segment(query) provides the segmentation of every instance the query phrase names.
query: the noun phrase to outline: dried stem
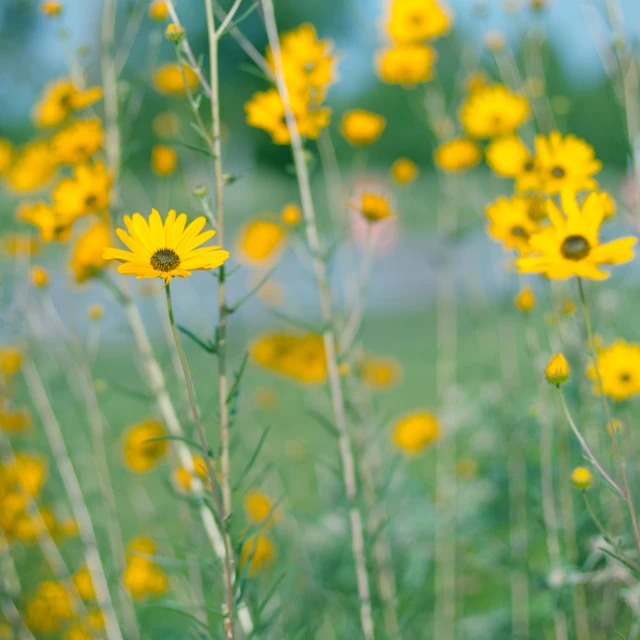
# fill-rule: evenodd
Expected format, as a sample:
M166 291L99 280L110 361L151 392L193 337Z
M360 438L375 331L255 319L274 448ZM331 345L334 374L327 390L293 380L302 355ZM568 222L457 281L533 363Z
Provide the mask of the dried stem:
M277 88L283 102L298 182L307 240L311 252L316 282L319 291L321 312L324 327L323 338L326 356L328 377L335 423L338 433L344 485L349 508L350 530L357 582L362 632L367 640L374 638L374 632L362 517L358 505L358 490L351 438L347 426L343 394L336 355L336 340L331 296L317 228L314 208L302 140L299 134L295 117L292 111L285 79L278 32L272 0L263 0L262 4L269 43L273 53Z

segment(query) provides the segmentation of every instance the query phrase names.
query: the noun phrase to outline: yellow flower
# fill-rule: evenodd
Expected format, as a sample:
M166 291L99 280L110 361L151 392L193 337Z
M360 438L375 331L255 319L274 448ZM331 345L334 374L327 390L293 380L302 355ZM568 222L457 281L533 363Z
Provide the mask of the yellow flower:
M284 224L288 226L294 226L298 225L301 220L302 216L300 208L297 204L288 204L283 207L280 213L280 221Z
M45 1L40 4L39 8L40 12L48 17L54 17L59 16L62 11L63 7L61 2L53 1Z
M88 308L87 313L89 319L94 320L99 320L103 317L104 313L104 309L103 305L97 303L92 305Z
M436 442L439 437L439 425L437 420L432 414L425 412L413 412L396 421L392 433L392 440L395 445L407 455L416 455L420 453L428 446Z
M279 258L285 248L286 238L286 229L280 224L268 220L254 219L242 227L236 242L236 249L238 256L238 260L254 266L262 267L273 263Z
M482 155L482 149L474 142L465 138L455 138L440 145L434 152L434 161L442 170L450 172L462 172L475 166L480 162Z
M322 336L314 334L301 335L274 333L257 339L249 346L249 352L253 360L258 364L273 372L289 377L303 384L319 384L326 381L326 356Z
M383 194L364 191L360 196L359 201L349 203L363 215L363 217L371 223L377 222L395 215L391 207L389 199Z
M613 437L616 433L623 433L625 428L623 423L620 419L616 418L612 418L608 425L606 429L608 434Z
M616 401L623 401L640 392L640 345L626 342L622 340L616 340L608 347L598 347L598 370L602 381L603 393ZM590 363L586 371L587 376L594 381L594 394L598 395L599 391L596 372L594 364Z
M51 141L53 155L59 163L75 165L87 162L102 147L104 134L99 117L72 122L54 136Z
M10 434L19 433L28 429L32 426L31 416L28 410L24 408L13 408L5 401L0 398L0 429L6 433Z
M192 480L194 475L202 482L206 483L208 474L206 463L202 457L198 455L193 455L193 473L183 466L175 470L173 475L174 485L179 492L184 493L189 493L192 489Z
M10 166L12 162L14 153L13 146L9 140L0 137L0 175L4 174Z
M119 227L116 231L117 235L130 251L107 247L104 254L105 259L115 259L122 263L117 269L120 273L141 278L163 278L167 284L175 277L187 277L192 275L192 270L210 270L218 267L228 259L229 253L218 246L199 247L205 242L214 236L216 232L211 230L200 233L206 224L206 217L198 217L185 228L188 217L183 213L176 217L176 210L170 210L164 224L157 210L153 209L148 222L138 213L134 213L132 217L125 216L124 221L129 234Z
M535 306L535 297L533 292L530 287L524 287L518 294L515 299L514 303L517 309L521 311L526 312L531 311Z
M540 180L535 159L523 141L516 135L495 139L486 147L485 152L486 161L490 168L498 175L502 177L512 178L516 180L516 190L523 192L534 191L540 189Z
M70 268L74 276L76 282L80 284L91 278L96 277L106 265L106 261L104 257L104 251L111 243L111 236L108 225L99 220L95 222L78 237L71 253Z
M167 578L162 571L157 565L147 558L139 557L133 557L128 560L123 577L123 583L125 587L130 593L134 600L141 600L149 596L156 595L161 595L167 590L168 584Z
M184 37L185 33L185 28L178 24L172 23L166 27L165 34L165 38L170 41L175 43L180 41Z
M168 139L175 138L180 131L181 123L179 116L175 113L170 111L159 112L153 119L152 124L153 133L159 138Z
M249 561L249 575L253 577L261 571L265 570L272 564L275 559L275 548L273 544L267 537L260 535L252 535L243 543L239 561L242 570Z
M530 251L529 240L538 229L536 222L531 219L529 211L530 207L529 201L524 197L516 195L511 198L500 197L494 202L486 207L485 211L489 221L488 232L491 237L503 243L505 249L514 249L522 254L526 254Z
M72 518L67 518L58 523L58 531L60 535L72 537L79 535L79 528L78 524L76 520Z
M158 68L154 71L152 80L155 90L163 95L180 97L187 95L187 86L192 93L200 83L197 75L192 68L182 63L182 67L177 63L167 63Z
M152 168L155 173L160 176L169 176L174 172L177 166L177 152L170 146L159 144L157 144L152 147L151 162Z
M390 16L386 24L387 33L396 42L402 44L411 44L437 38L446 34L450 30L452 21L450 16L439 4L436 0L392 0L390 7Z
M157 550L157 545L154 539L147 536L137 536L131 540L127 547L127 552L129 556L135 557L139 554L146 555L155 555Z
M35 255L39 252L40 247L35 237L29 234L10 233L1 237L0 241L3 251L10 256L27 256L27 257Z
M166 19L169 14L167 3L163 0L155 0L149 5L148 12L149 17L153 19L158 21L162 21Z
M269 517L269 515L274 507L273 501L263 492L254 489L247 492L244 498L243 503L245 512L249 521L254 524L263 524L268 527L280 518L279 509L274 510Z
M255 92L250 101L245 103L246 121L250 126L267 131L275 144L283 145L291 142L289 131L285 120L285 108L277 89L273 88L266 91ZM310 94L290 94L290 105L295 118L298 131L301 137L311 139L317 139L322 129L329 125L331 112L330 108L314 106L310 100Z
M58 215L71 219L96 212L101 212L108 208L110 201L109 194L113 177L101 160L91 164L84 164L75 166L73 172L73 178L64 178L55 187L52 194L53 206Z
M125 464L129 470L138 473L144 473L152 469L166 454L168 449L166 439L154 440L154 438L160 438L166 435L164 428L157 420L150 419L133 426L128 429L125 435L123 446L123 453Z
M93 87L84 91L75 86L69 78L62 78L48 84L39 100L34 107L32 116L36 125L40 127L54 127L63 123L70 115L74 111L82 110L93 104L102 98L102 89L98 87Z
M57 170L57 163L48 141L36 140L26 144L16 152L13 162L6 172L6 180L10 189L17 193L33 193L49 185Z
M484 71L473 71L467 76L464 81L464 88L466 92L471 93L479 89L486 87L489 83L489 79Z
M570 375L570 369L567 361L563 354L560 353L553 356L548 363L545 369L545 377L550 384L559 385L567 381Z
M388 84L397 84L409 86L430 81L434 76L434 68L436 60L436 53L432 47L422 44L396 46L379 51L376 58L376 68L377 74L382 81Z
M541 178L543 190L549 194L557 194L564 190L570 190L576 192L583 190L592 190L597 188L597 183L592 176L600 171L602 163L595 158L595 153L592 147L584 141L571 134L563 138L561 132L553 131L547 137L540 135L535 139L536 159Z
M30 275L33 286L38 288L42 288L47 286L49 282L49 276L48 271L44 268L37 265L32 266Z
M360 374L363 382L373 389L379 391L388 390L397 384L400 378L402 373L400 365L395 359L388 357L371 357L366 359L361 368Z
M460 119L467 135L474 138L491 138L510 135L527 120L530 114L530 108L527 99L514 93L503 85L490 85L479 89L468 95L460 110Z
M45 242L57 241L64 242L70 237L73 223L76 219L76 216L63 215L57 210L43 202L39 202L31 204L24 202L19 205L16 213L16 217L19 221L30 223L39 229L41 240Z
M572 192L564 191L561 198L562 213L552 200L547 201L547 211L551 226L543 228L529 239L530 250L533 255L521 258L516 262L521 273L541 273L552 279L566 279L573 276L591 279L602 280L609 277L609 273L601 270L601 266L619 265L634 258L633 247L638 240L634 237L621 238L601 245L599 239L599 232L604 216L606 205L606 199L603 194L595 193L590 194L580 208Z
M401 185L407 184L415 180L418 174L418 169L415 163L410 159L401 157L395 160L391 168L391 174L394 181Z
M377 114L361 109L354 109L344 114L342 119L341 128L341 134L352 146L365 146L371 144L377 140L383 132L386 125L385 118Z
M571 480L574 486L582 490L586 490L591 486L593 479L591 472L587 469L583 467L576 467L571 474Z
M0 346L0 372L4 381L7 382L21 369L24 359L22 351L16 347L6 346L4 347Z
M72 580L77 593L80 598L85 601L96 599L95 591L91 574L87 568L83 567L72 576Z

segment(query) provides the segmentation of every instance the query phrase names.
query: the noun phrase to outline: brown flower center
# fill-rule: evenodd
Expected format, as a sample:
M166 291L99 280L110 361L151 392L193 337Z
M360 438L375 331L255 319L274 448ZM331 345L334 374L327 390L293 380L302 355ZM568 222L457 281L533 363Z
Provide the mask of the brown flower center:
M93 207L97 202L97 196L94 194L89 194L85 199L85 203L86 207Z
M561 254L566 258L570 260L577 261L584 259L590 252L591 247L587 239L580 235L571 235L566 237L561 246L560 249Z
M176 252L172 249L167 248L163 248L158 250L151 256L150 263L154 269L164 272L169 272L177 268L181 262L180 258Z
M630 382L632 377L630 373L628 372L621 372L619 375L619 379L621 383L626 383Z
M566 172L564 168L559 166L556 166L552 168L550 172L553 177L559 179L563 178L566 174Z
M530 236L529 232L521 226L517 225L512 227L510 232L513 237L527 240Z
M526 172L532 172L535 166L534 161L530 159L524 164L523 169Z

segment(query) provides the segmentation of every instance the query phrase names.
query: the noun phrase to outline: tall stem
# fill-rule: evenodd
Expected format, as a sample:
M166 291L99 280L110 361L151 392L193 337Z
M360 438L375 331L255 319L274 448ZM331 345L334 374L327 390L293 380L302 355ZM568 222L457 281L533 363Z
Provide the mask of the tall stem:
M611 418L599 368L597 349L595 345L590 314L585 295L582 279L578 277L578 285L580 301L586 329L587 333L588 345L593 363L599 396L601 400L607 427L611 427ZM620 450L617 438L613 437L612 439L615 456L619 467L623 482L624 492L624 496L628 509L632 526L636 547L640 555L640 531L638 524L637 517L631 492L625 462Z
M335 425L339 435L339 446L345 491L349 508L349 515L352 550L355 565L362 632L367 640L374 639L374 632L362 517L358 505L358 487L351 438L347 426L343 393L336 356L336 341L331 296L317 228L315 213L302 140L299 134L295 117L292 111L285 79L278 32L272 0L263 0L262 4L269 43L273 53L277 87L283 103L299 188L307 241L311 252L316 282L319 292L321 313L324 327L323 337Z
M165 288L169 319L177 351L181 362L194 421L202 450L202 455L205 461L208 476L221 516L224 514L223 507L218 496L216 476L208 452L209 448L204 429L200 419L195 397L192 381L187 362L180 340L174 316L169 283ZM225 637L231 640L235 639L234 618L234 590L232 570L230 559L232 554L230 541L228 535L224 535L225 552L224 571L224 577L226 601L226 607L224 623Z

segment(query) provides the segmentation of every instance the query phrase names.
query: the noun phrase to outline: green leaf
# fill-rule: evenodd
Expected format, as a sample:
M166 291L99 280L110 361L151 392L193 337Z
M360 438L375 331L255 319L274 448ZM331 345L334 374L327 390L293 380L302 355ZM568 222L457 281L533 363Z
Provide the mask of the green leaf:
M248 352L245 352L240 367L238 371L234 377L234 382L231 388L228 393L226 400L226 404L228 405L236 398L239 393L239 389L242 377L244 374L248 360Z
M253 289L249 291L246 295L241 298L232 306L227 308L228 313L231 314L237 311L241 306L258 292L271 276L278 265L274 265Z
M189 445L194 448L199 452L202 453L202 446L198 443L185 437L181 436L169 435L164 436L160 436L146 439L144 442L149 442L167 440L172 440L181 441ZM211 458L215 458L213 450L209 448L205 453Z
M283 313L272 309L268 311L277 318L282 320L295 327L309 332L317 334L321 333L318 328L311 324Z
M247 464L244 468L240 475L240 482L235 486L233 490L235 491L241 486L242 482L246 477L252 468L266 440L266 438L271 428L270 425L266 427L261 435L257 445Z
M181 146L188 148L188 149L202 153L212 158L216 158L207 148L201 147L182 141L176 140L175 143ZM201 136L202 132L198 131Z
M216 331L215 341L205 341L200 338L188 329L181 325L177 325L178 330L189 338L204 350L212 354L216 354L218 349L217 330Z

